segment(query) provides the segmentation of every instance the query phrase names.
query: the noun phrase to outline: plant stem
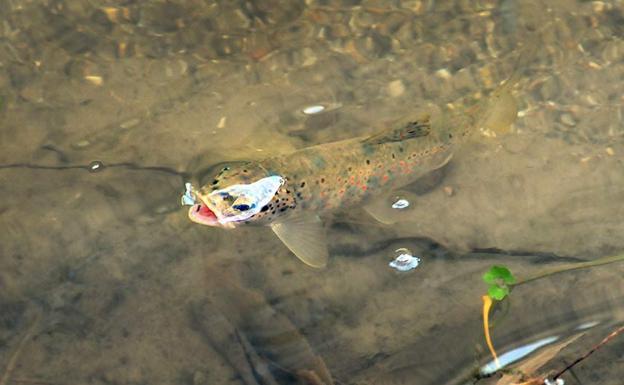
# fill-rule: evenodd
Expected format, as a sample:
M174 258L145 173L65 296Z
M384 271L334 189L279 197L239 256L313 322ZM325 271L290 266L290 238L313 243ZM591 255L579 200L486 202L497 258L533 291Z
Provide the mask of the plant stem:
M7 385L11 381L11 377L16 365L23 350L26 344L33 334L38 324L40 319L39 314L37 314L34 321L31 324L24 335L18 343L16 349L10 357L3 374L0 378L0 385Z
M482 296L483 304L483 324L485 337L487 345L494 359L497 369L501 367L496 352L494 348L490 337L489 328L489 312L492 305L492 300L489 295Z
M571 364L568 365L562 370L555 375L554 374L553 380L557 380L560 376L577 364L584 360L600 348L618 335L624 331L624 326L621 326L608 335L604 339L585 354L577 359Z
M611 256L601 258L591 261L577 263L573 263L544 270L528 277L519 280L515 283L509 286L516 286L520 285L536 280L556 274L573 270L588 268L617 262L624 261L624 254L621 255Z

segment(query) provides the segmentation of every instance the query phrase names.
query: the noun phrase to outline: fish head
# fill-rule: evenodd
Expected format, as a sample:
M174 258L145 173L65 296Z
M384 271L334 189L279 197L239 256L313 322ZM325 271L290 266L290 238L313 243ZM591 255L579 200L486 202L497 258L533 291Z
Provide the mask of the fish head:
M190 208L188 214L191 221L204 225L228 228L233 228L244 223L260 222L265 216L266 207L277 199L278 190L284 185L285 179L279 175L272 174L259 164L254 162L233 162L222 164L204 173L199 190L194 192L197 203Z

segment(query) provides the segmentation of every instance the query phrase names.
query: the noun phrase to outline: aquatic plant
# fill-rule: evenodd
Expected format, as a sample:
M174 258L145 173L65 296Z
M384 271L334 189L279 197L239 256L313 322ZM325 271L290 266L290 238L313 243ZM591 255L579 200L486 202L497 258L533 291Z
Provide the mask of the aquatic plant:
M489 285L488 290L488 294L491 299L500 301L510 294L510 286L516 283L516 279L509 269L504 266L492 266L482 277L484 282Z
M487 295L482 296L483 305L482 310L484 333L487 345L498 369L502 368L501 367L489 333L490 326L489 317L489 313L494 301L502 301L510 296L513 287L557 274L574 270L589 268L616 262L624 261L624 254L620 255L610 256L597 259L592 261L577 263L571 263L551 268L544 269L534 274L522 279L517 279L507 266L492 266L488 271L483 274L482 279L488 286ZM552 377L552 383L549 379L542 376L528 376L529 380L517 385L546 384L564 384L561 375L586 358L618 335L624 332L624 326L616 329L595 346L587 353L580 357L571 364L567 366Z

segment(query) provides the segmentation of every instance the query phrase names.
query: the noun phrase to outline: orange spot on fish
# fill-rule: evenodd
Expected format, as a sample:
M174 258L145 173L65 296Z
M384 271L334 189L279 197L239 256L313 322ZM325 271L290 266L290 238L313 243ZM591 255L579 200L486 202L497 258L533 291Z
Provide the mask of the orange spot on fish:
M366 185L362 185L361 187L362 191L366 191L367 190L367 186Z
M383 177L383 181L387 181L389 178L389 176L388 175L384 175Z

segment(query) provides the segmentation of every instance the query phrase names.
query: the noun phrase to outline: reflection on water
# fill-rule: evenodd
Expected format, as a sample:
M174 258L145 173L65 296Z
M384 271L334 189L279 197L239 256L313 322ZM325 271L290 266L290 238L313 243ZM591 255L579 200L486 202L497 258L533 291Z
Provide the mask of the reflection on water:
M547 337L526 345L514 349L501 355L498 360L498 364L493 359L480 369L480 373L486 375L491 374L527 356L542 347L550 344L558 340L559 336L550 336L552 337Z
M10 0L0 3L0 355L0 384L149 383L214 384L414 384L497 383L497 376L476 380L475 373L491 360L482 335L481 297L487 289L480 277L492 264L506 265L520 277L545 269L624 251L624 181L621 171L623 146L624 8L619 1L475 1L155 1L122 3L74 0L38 2ZM521 75L514 93L520 107L512 134L468 144L457 151L449 164L419 185L397 195L409 201L392 225L380 223L358 208L336 213L329 228L330 265L321 272L304 267L263 227L221 231L192 224L179 204L187 178L225 160L256 159L316 144L378 132L379 128L417 111L443 113L485 96L516 70ZM501 354L553 337L571 335L579 325L599 322L544 363L540 374L559 369L583 354L624 320L622 265L617 263L548 277L514 289L508 309L494 308L492 338ZM575 368L565 383L620 384L622 342L615 339ZM419 268L399 274L388 265L401 247L422 259ZM538 46L533 58L518 60L519 47ZM518 365L549 348L548 344L512 365Z

